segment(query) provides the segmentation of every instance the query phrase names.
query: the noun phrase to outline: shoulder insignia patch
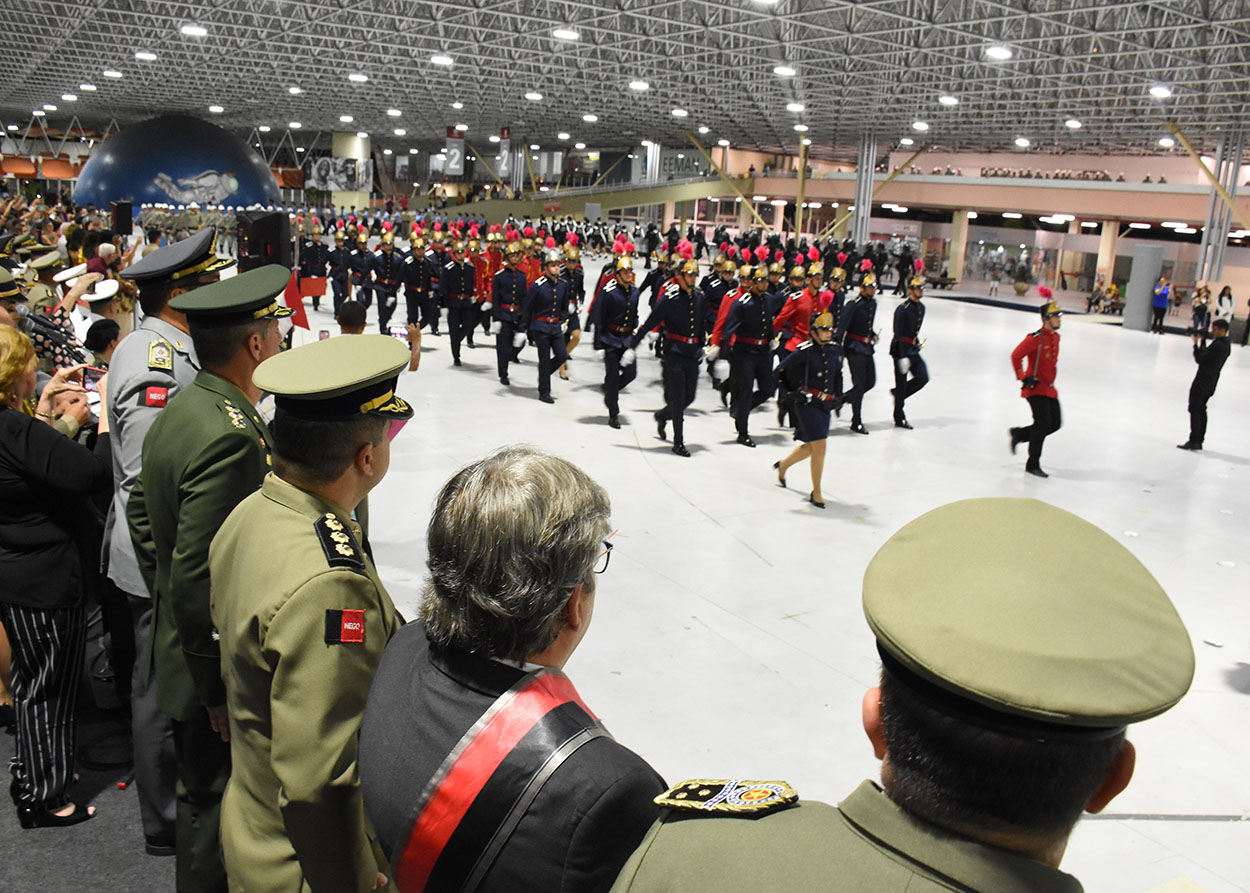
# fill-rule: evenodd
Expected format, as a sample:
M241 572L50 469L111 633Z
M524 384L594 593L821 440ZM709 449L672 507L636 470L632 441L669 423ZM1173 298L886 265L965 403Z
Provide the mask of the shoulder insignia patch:
M363 644L365 640L365 611L361 609L327 609L325 619L325 644Z
M798 794L788 783L780 781L761 781L730 779L693 779L675 785L653 800L659 806L705 813L716 813L733 815L760 814L781 810L798 802Z
M325 513L315 522L314 527L319 541L330 567L344 567L362 571L365 567L363 553L345 523L332 513Z
M247 429L246 418L242 411L237 407L228 399L223 399L223 406L233 426L237 429Z
M148 357L148 370L155 370L172 371L173 361L172 362L173 347L163 339L157 339L150 343Z

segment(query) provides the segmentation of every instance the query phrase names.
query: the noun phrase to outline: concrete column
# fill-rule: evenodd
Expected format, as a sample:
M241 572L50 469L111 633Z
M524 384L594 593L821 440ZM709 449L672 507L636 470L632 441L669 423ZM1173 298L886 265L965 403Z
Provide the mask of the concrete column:
M779 234L783 233L784 217L784 206L772 206L773 213L772 226L773 231Z
M1153 288L1162 270L1162 247L1155 245L1135 245L1129 281L1124 294L1125 305L1123 313L1123 328L1134 329L1145 332L1149 329Z
M359 138L355 133L335 132L332 137L332 155L336 157L350 157L362 162L370 157L371 148L369 137ZM370 190L358 191L334 191L330 194L333 207L352 207L363 208L369 204Z
M1096 264L1096 278L1102 276L1106 286L1111 284L1115 266L1119 229L1119 221L1111 220L1103 220Z
M740 232L744 231L750 227L753 223L754 219L750 209L749 198L745 198L741 201L736 203L738 206L738 228Z
M843 220L835 226L831 237L840 243L846 238L850 222L849 218ZM845 213L840 206L834 209L835 219Z
M949 256L947 260L948 273L957 283L962 281L967 244L968 228L968 209L957 209L954 213L952 221L952 232L949 245Z

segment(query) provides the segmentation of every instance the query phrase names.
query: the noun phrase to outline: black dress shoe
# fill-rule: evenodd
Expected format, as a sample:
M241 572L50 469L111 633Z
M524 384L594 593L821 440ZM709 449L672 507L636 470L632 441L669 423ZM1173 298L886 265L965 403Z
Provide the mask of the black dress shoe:
M549 393L544 395L539 395L539 401L547 404L555 404L555 399Z
M469 339L467 342L467 347L471 349L475 349L476 345L473 340Z
M682 442L675 442L672 448L673 453L682 457L690 457L691 454Z
M1026 472L1032 475L1042 478L1047 478L1050 476L1041 469L1040 465L1034 465L1032 466L1026 466Z
M174 835L145 835L145 850L148 855L161 857L176 856L176 839Z
M667 440L666 427L666 420L657 416L656 418L658 435L661 440Z
M86 807L76 804L73 811L66 815L57 815L54 811L41 807L19 807L17 811L20 825L24 829L31 829L43 827L62 827L77 824L92 818L94 814Z
M510 385L510 381L507 375L499 377L499 380L502 385L506 386Z
M1015 455L1017 447L1020 442L1018 435L1019 429L1014 427L1009 428L1010 448L1012 455Z
M809 503L820 509L825 509L826 507L825 502L819 502L814 499L814 493L809 493Z
M851 432L867 435L869 432L867 428L860 422L853 422L850 427Z
M779 473L778 476L778 484L783 488L787 488L785 477ZM778 461L773 463L773 468L779 472L780 472L780 461Z
M615 429L620 429L621 425L618 415L610 415L608 422L609 426Z
M739 434L737 438L737 443L752 448L756 447L756 442L747 434Z
M894 422L896 428L901 428L910 430L914 427L905 419L899 419Z
M1202 444L1196 444L1187 441L1187 442L1177 445L1178 450L1179 449L1190 451L1202 451Z
M462 366L462 361L458 358L454 358L454 366L458 367Z
M729 388L726 383L719 388L722 405L728 409L729 392Z

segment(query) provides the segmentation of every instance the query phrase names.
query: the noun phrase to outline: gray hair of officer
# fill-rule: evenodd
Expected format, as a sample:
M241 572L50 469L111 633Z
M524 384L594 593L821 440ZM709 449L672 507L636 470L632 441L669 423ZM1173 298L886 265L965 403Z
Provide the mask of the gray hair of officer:
M610 502L605 490L573 463L530 446L510 446L463 468L450 479L438 495L427 533L429 579L423 589L420 615L432 644L461 648L483 657L522 660L549 647L560 634L564 608L577 586L594 588L594 569L609 531Z

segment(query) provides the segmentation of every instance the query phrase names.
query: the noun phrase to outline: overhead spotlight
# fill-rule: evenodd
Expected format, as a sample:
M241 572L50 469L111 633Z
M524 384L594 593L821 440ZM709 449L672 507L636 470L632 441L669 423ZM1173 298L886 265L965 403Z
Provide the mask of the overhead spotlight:
M774 199L769 202L772 206L777 207L784 207L788 202L784 199Z
M109 69L102 72L104 76L110 78L115 79L119 79L123 77L123 74L119 71L113 69Z
M635 80L630 82L629 86L631 90L640 92L648 90L650 86L648 82L641 80Z
M352 115L341 115L338 120L342 123L352 123L354 119Z
M1147 229L1152 228L1150 224L1142 222L1130 222L1128 225L1129 228L1136 229Z
M974 211L968 211L966 215L967 219L974 220L978 218L978 212Z
M540 92L532 91L525 94L525 99L532 101L542 101L543 96Z
M1008 219L1022 219L1022 214L1017 212L1003 212L1001 216Z
M652 141L647 139L643 139L640 143L641 146L650 148L653 144Z
M451 104L451 107L456 110L459 110L464 108L463 102L456 101Z
M585 114L582 116L582 120L587 123L594 123L598 121L598 116L594 114Z
M1081 121L1074 118L1070 118L1065 121L1065 126L1070 129L1079 129L1083 126Z
M408 151L410 155L414 155L418 154L419 150L416 148L410 148Z
M1149 94L1156 99L1165 99L1172 96L1172 91L1170 87L1160 84L1149 87Z
M85 92L93 92L97 90L97 87L93 84L88 83L84 83L79 85L79 89Z
M810 138L803 138L800 143L805 146L809 146L813 143Z
M681 117L683 118L688 116L688 111L682 108L673 108L671 111L672 116L677 117Z
M782 77L794 77L797 73L796 69L788 65L782 64L774 67L773 72L776 75Z
M55 111L59 108L54 104L44 104L42 108L46 111Z
M391 117L402 117L402 110L391 108L387 110L386 114Z
M1182 222L1164 221L1159 225L1164 228L1175 229L1183 227L1188 225Z
M403 128L397 128L393 130L393 135L401 137L406 136L406 130Z
M947 95L941 95L938 100L941 104L948 106L954 106L959 104L959 99L953 95L945 94Z
M393 150L389 148L383 149L383 153L385 156L389 156L393 154Z
M586 144L583 142L578 142L573 146L577 150L583 150L586 148Z
M919 132L925 132L929 130L929 123L920 120L912 122L913 129Z
M1163 137L1158 140L1158 145L1165 148L1173 148L1176 144L1174 139L1169 137Z
M266 133L271 132L271 127L268 125L262 125L264 124L258 126L257 130L262 133Z
M288 88L288 93L291 95L299 95L303 92L301 87L296 86L292 86Z
M805 104L798 102L789 102L786 107L787 110L793 113L800 113L805 111Z
M206 36L208 32L206 28L198 24L191 23L181 26L180 31L184 36L201 37Z
M364 139L368 138L368 133L363 131L357 131L356 135L358 139Z
M36 117L42 117L46 116L46 112L41 109L32 110L32 115Z
M1097 221L1082 221L1080 226L1084 228L1094 228L1100 225Z
M440 55L435 55L430 58L430 62L433 64L443 66L449 66L454 63L454 59L448 55L438 54Z
M1179 234L1195 234L1197 231L1197 229L1192 227L1182 227L1184 228L1179 228L1173 231Z
M561 132L557 134L558 139L563 140L567 140L570 138L570 134L566 132Z
M154 61L158 58L155 53L148 51L138 51L134 53L134 59L141 61Z
M699 126L698 131L701 135L705 135L710 132L710 128L706 126Z
M1022 137L1018 137L1014 140L1014 144L1018 147L1023 148L1027 148L1031 145L1030 141L1026 138Z
M564 28L556 28L552 33L555 38L570 41L575 41L580 38L580 34L575 30Z
M905 206L894 205L891 210L896 213L906 213L909 209Z
M1005 61L1010 59L1014 56L1014 52L1010 47L1000 44L998 45L992 45L986 48L984 52L987 57L999 61Z
M491 134L488 139L492 143L499 143L501 138L497 135Z
M300 129L302 126L301 122L293 121L288 123L288 129Z
M77 101L78 98L76 94L68 93L64 93L60 96L63 101L72 102Z
M808 132L808 126L804 124L797 124L792 127L796 132L803 133Z
M368 76L362 73L352 73L348 75L348 80L357 83L365 83L369 80Z
M224 112L224 108L219 105L211 105L207 108L209 112L215 114L220 114Z
M908 137L904 137L899 140L900 145L907 146L914 145L914 140Z
M468 125L464 123L459 123L455 125L455 129L460 132L466 132L468 129Z
M14 124L10 124L6 126L7 131L14 132L19 130L18 125Z
M730 143L728 139L719 139L718 142L718 146L725 147L729 147Z

